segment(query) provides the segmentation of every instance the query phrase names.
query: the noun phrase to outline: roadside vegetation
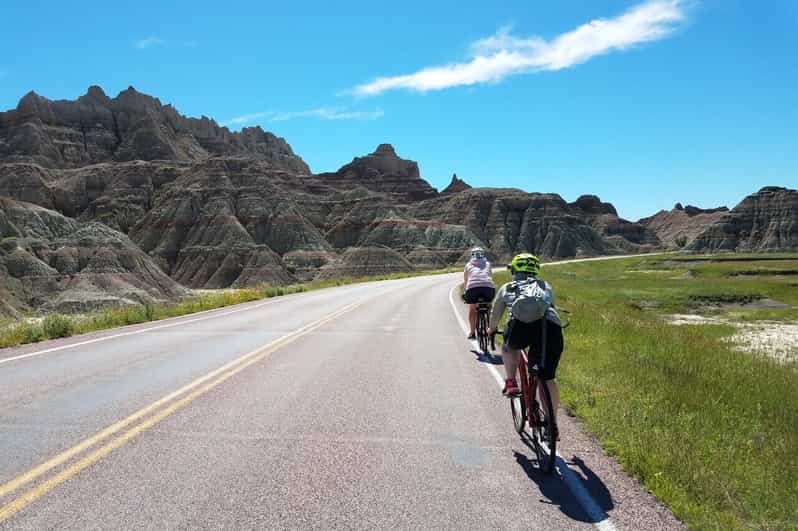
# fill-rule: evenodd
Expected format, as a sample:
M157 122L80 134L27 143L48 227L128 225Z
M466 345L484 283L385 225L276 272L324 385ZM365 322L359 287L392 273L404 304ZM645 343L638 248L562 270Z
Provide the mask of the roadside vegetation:
M53 313L43 316L30 316L24 320L0 322L0 348L8 347L65 337L101 330L180 316L262 299L276 297L320 289L372 281L388 280L433 274L442 274L455 271L455 269L388 274L356 278L333 279L309 283L284 286L262 286L257 288L212 290L198 290L197 295L175 303L132 305L115 308L110 308L85 315L73 316Z
M769 323L773 326L798 319L798 255L725 256L664 255L543 267L542 277L553 284L558 304L572 311L571 325L566 331L566 349L558 374L566 410L581 419L608 452L693 529L794 529L798 511L798 363L742 350L731 339L738 330L736 323ZM718 318L700 325L678 326L669 321L670 314L690 314ZM497 283L507 281L506 273L496 274Z

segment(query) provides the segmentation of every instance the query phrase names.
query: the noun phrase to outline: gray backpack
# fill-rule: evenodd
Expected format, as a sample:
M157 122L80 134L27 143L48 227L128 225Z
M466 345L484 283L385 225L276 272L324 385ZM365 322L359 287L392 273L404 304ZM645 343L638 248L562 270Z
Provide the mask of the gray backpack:
M510 290L515 292L515 299L512 304L510 310L511 316L521 322L530 323L537 321L543 318L552 304L551 296L547 293L544 282L533 278L522 281L513 282L509 288Z

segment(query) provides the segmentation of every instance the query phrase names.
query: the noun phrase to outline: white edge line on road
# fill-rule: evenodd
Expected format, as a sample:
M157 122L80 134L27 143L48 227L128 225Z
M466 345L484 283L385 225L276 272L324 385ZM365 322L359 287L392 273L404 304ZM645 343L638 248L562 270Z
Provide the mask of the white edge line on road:
M177 321L141 329L101 337L70 344L58 346L7 358L0 359L0 365L6 363L54 352L104 341L116 338L139 334L159 329L162 329L196 322L218 317L225 316L244 311L251 310L270 304L278 302L280 298L273 298L273 299L243 308L234 309L229 311L218 311L223 309L222 308L203 311L198 313L216 312L199 317L187 319L182 319L182 316L169 319L180 319Z
M285 297L276 297L267 301L242 308L233 309L229 311L223 311L225 308L217 308L194 313L188 315L196 315L214 312L200 317L184 319L185 316L179 316L162 320L160 321L170 321L177 319L177 321L141 329L111 335L45 349L16 356L0 359L0 365L45 354L113 339L181 325L188 324L221 316L225 316L244 311L256 309L264 306L285 300ZM356 286L363 283L357 283L350 286ZM325 290L314 290L320 292ZM299 293L290 295L301 295ZM384 281L374 281L377 282L386 282Z
M607 513L603 510L591 496L558 452L557 457L557 469L561 477L590 519L595 527L602 531L618 531ZM450 291L449 300L455 315L464 333L469 333L469 327L455 303L454 294L459 284L456 284ZM504 385L504 379L493 364L482 364L490 371L501 389ZM476 340L468 340L476 351L480 351Z
M180 319L178 321L137 330L110 335L74 343L49 348L12 357L4 358L0 359L0 365L45 354L77 347L113 339L186 324L254 309L273 303L278 302L280 298L276 298L271 300L243 308L234 309L230 311L220 311L222 308L197 312L192 315L204 314L210 312L214 313L191 319L183 319L183 316L165 319L165 320ZM557 262L552 262L552 264L564 264L575 262L641 256L646 255L618 255L609 257L598 257L569 260ZM670 253L647 253L651 255Z

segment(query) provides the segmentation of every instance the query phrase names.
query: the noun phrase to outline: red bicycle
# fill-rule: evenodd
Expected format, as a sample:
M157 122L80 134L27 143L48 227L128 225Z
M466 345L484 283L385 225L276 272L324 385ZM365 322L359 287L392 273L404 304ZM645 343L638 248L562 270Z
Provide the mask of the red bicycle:
M544 473L549 474L554 470L558 432L555 415L549 390L544 380L538 375L545 362L545 334L544 332L541 359L539 363L535 360L530 360L526 349L521 351L521 362L519 366L520 379L519 380L520 394L510 397L511 412L515 429L524 440L530 443L536 454L540 468ZM495 332L504 336L504 330Z

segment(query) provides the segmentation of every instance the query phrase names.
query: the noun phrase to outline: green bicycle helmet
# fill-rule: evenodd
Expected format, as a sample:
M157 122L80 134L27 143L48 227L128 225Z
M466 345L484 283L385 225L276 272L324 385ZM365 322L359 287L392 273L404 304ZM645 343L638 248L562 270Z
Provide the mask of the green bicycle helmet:
M522 253L513 257L510 266L512 273L522 272L527 273L533 276L538 276L540 272L540 262L537 256L528 253Z

